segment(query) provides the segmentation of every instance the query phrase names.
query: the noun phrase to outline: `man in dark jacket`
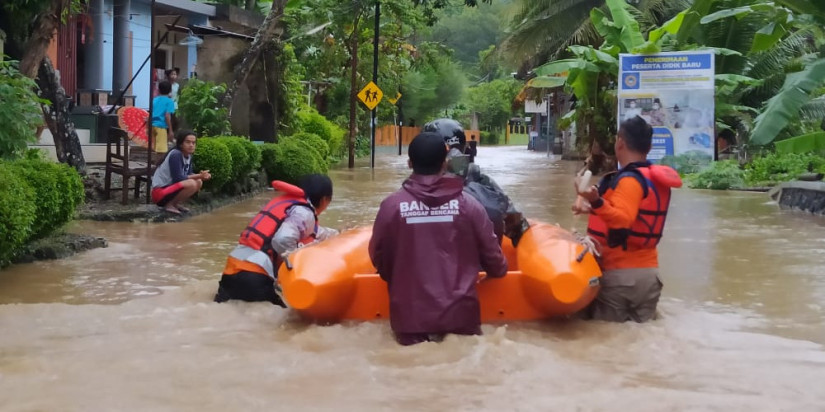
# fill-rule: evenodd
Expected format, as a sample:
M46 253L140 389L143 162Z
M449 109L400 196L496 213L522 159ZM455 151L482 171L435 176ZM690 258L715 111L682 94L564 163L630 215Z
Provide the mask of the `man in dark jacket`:
M447 165L446 170L450 173L463 177L465 182L464 191L477 200L483 205L492 224L500 244L504 235L510 238L514 246L517 246L522 235L529 228L529 224L520 211L517 210L513 202L491 177L481 172L479 166L474 163L470 156L465 154L466 146L466 136L460 123L452 119L444 118L431 121L423 127L424 132L432 132L440 135L449 148L447 156Z
M381 276L388 284L391 326L399 343L409 345L427 341L438 341L447 333L470 335L480 334L480 307L476 288L479 264L486 272L488 277L500 277L506 274L507 264L483 206L471 196L463 194L463 178L444 174L447 151L443 138L439 134L421 133L409 145L409 164L414 173L403 183L402 188L382 202L375 221L369 247L370 258Z

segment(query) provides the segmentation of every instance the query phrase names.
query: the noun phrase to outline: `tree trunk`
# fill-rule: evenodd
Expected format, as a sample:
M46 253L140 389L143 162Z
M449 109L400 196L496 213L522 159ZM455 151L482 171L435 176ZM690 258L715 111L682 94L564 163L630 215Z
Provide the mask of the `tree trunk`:
M70 5L70 0L52 0L47 10L38 17L33 31L25 45L25 52L20 63L20 71L28 77L35 78L38 74L38 69L46 54L49 44L60 24L63 11Z
M233 80L228 86L227 91L223 99L223 106L227 109L229 117L231 116L232 106L234 96L237 90L245 81L249 73L254 66L260 55L264 47L282 33L282 29L279 25L287 0L273 0L272 7L269 13L260 27L249 49L245 52L241 63L235 68Z
M257 0L246 0L245 3L245 10L251 11L255 11L257 4Z
M359 40L357 36L357 20L351 40L350 46L351 54L351 72L350 107L349 129L348 148L348 168L354 168L355 160L356 109L358 88L357 81L358 53Z
M284 63L282 58L278 58L277 54L281 54L283 49L281 44L271 43L263 50L263 59L267 62L272 62L272 67L264 67L265 72L266 84L268 99L271 105L274 126L273 135L273 143L279 142L279 131L283 116L283 107L282 102L285 96L283 84Z
M42 60L36 80L39 90L40 97L47 99L52 103L50 105L42 104L45 121L53 136L57 156L59 161L74 167L80 174L85 174L86 165L77 133L74 125L69 116L69 101L61 84L59 76L56 72L49 58L45 56Z

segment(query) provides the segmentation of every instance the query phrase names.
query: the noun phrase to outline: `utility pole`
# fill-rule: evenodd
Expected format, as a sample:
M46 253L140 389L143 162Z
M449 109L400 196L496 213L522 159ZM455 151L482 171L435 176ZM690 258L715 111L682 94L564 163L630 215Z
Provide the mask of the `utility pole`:
M544 96L545 99L547 115L547 142L546 140L547 146L547 157L550 158L551 148L551 119L552 119L550 98L549 94Z
M373 83L378 84L378 56L379 40L380 18L380 1L376 0L375 5L374 39L373 58ZM376 126L377 128L376 119L376 113L377 107L371 111L371 168L375 168L375 154Z

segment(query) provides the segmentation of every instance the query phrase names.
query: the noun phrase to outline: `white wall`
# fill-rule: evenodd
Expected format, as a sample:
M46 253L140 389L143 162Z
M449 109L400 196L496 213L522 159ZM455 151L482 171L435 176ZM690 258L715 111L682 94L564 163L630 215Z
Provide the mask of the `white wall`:
M78 134L85 160L88 163L104 163L106 158L106 144L90 144L90 130L86 129L76 129ZM53 136L49 129L44 129L37 143L29 146L31 148L35 148L45 150L49 155L52 160L57 160L56 151L54 144Z

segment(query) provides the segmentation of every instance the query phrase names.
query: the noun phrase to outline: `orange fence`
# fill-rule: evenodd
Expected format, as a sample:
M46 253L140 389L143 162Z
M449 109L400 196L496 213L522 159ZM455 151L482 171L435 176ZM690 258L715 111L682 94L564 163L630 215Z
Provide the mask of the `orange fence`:
M376 146L398 146L398 137L400 136L403 147L409 145L413 138L421 132L421 128L405 126L401 127L392 125L384 125L386 126L381 126L376 129ZM464 130L468 141L474 136L477 142L480 140L480 132L476 130Z

